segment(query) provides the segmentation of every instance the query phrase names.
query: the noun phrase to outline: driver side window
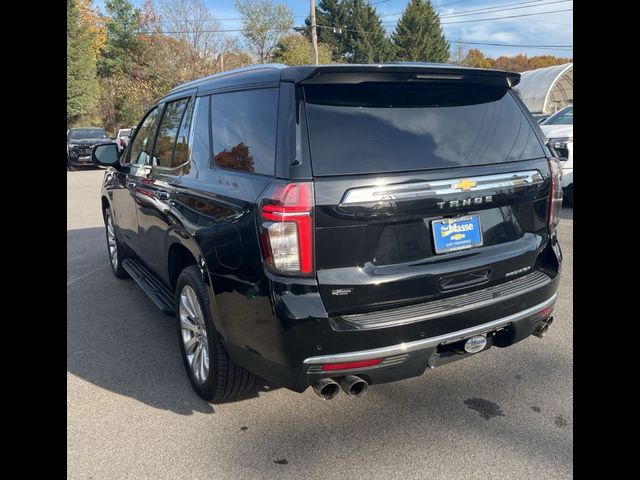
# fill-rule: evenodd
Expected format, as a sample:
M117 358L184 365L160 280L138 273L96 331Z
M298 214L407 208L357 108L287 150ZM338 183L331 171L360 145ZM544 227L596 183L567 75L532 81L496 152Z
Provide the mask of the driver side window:
M153 138L157 123L159 111L160 109L156 108L147 115L140 127L136 132L135 136L131 144L129 156L129 163L136 165L143 165L148 164L152 154L151 150Z

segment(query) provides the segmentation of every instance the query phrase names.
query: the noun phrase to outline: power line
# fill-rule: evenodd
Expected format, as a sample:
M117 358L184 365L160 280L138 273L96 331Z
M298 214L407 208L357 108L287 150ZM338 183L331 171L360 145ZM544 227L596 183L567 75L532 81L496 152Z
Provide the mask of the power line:
M574 0L558 0L545 3L538 3L543 0L528 0L530 1L502 5L497 7L489 7L482 9L461 11L448 14L442 14L438 16L441 18L448 18L460 16L474 15L481 15L501 12L502 11L539 7L559 3L564 3ZM399 15L405 12L395 12L395 13L380 15L380 17L383 17ZM527 3L536 3L533 5L511 7L513 5L521 5ZM481 12L481 10L487 10L490 8L494 10ZM501 8L504 7L510 7L512 8Z
M554 45L543 45L521 44L505 44L501 43L479 42L473 42L461 41L449 40L450 43L455 43L473 45L494 46L505 47L522 48L545 49L555 50L572 51L574 47L567 45L558 46Z
M558 0L545 3L538 3L542 0L536 0L532 1L522 2L511 4L505 4L504 6L509 8L488 7L483 9L471 10L456 12L440 15L441 18L445 18L461 16L476 15L480 15L504 11L522 9L533 8L560 3L565 3L574 0ZM514 5L530 4L534 3L533 5L517 6L511 6ZM490 11L482 11L490 9Z
M482 22L482 21L499 20L513 18L527 17L568 11L573 11L572 7L571 9L558 10L541 12L535 12L523 14L516 15L495 17L476 19L456 21L449 21L441 22L441 25L455 24L459 23ZM391 20L380 22L386 24L395 24L397 21Z
M448 22L442 22L441 24L443 25L474 22L494 20L500 20L504 19L525 17L562 12L573 11L573 8L569 9L550 11L534 13L523 14L507 16L488 18L467 20Z
M470 42L458 40L448 40L449 42L454 43L458 43L474 45L500 46L507 47L548 49L567 50L573 50L573 45L546 45L524 44L508 44L504 43L482 42ZM360 30L344 28L341 28L342 31L349 31L359 33L363 35L368 35L368 32ZM323 25L317 24L317 28L326 28L333 29L334 27Z
M470 1L475 1L473 0L457 0L459 1L451 2L444 4L438 5L438 9L439 8L450 5L462 3L467 3Z

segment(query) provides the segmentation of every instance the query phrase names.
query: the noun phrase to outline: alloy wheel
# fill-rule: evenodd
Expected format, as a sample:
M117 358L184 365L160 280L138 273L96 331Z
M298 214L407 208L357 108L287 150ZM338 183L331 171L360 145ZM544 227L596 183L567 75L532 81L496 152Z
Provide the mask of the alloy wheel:
M118 252L116 239L115 235L115 231L111 215L107 215L107 236L110 260L114 270L117 270L118 266Z
M209 373L209 356L207 338L207 332L204 317L198 300L194 290L189 285L185 285L180 293L179 314L180 320L181 336L184 346L184 351L189 365L194 377L199 383L203 383L207 380Z

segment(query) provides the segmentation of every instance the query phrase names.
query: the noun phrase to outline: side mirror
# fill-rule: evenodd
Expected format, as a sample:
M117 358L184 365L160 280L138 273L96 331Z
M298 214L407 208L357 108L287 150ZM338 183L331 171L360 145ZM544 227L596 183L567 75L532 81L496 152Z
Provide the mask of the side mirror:
M120 155L117 144L113 143L102 143L94 146L92 150L92 156L91 154L92 163L99 166L114 166L118 164Z

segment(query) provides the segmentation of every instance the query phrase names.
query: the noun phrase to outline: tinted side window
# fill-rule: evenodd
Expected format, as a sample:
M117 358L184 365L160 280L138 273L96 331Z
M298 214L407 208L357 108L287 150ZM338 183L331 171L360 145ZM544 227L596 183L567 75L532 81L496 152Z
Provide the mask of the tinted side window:
M189 158L189 136L193 114L194 102L190 99L183 116L181 125L177 135L172 164L173 168L185 164Z
M155 144L155 154L152 162L153 166L169 167L173 166L173 155L176 145L176 141L181 124L183 116L190 99L186 98L168 103L165 108ZM182 152L186 145L186 137L183 145L181 147Z
M157 123L158 109L154 108L146 117L136 134L131 144L129 160L132 164L142 165L147 163L147 161L151 156L151 146L153 134Z
M194 119L192 152L191 161L200 169L208 168L210 164L210 131L209 127L210 123L210 112L209 107L210 97L203 97L197 98L197 107Z
M214 161L219 167L261 174L273 175L275 170L275 154L278 104L278 88L262 89L218 94L212 95L212 117L213 149Z

